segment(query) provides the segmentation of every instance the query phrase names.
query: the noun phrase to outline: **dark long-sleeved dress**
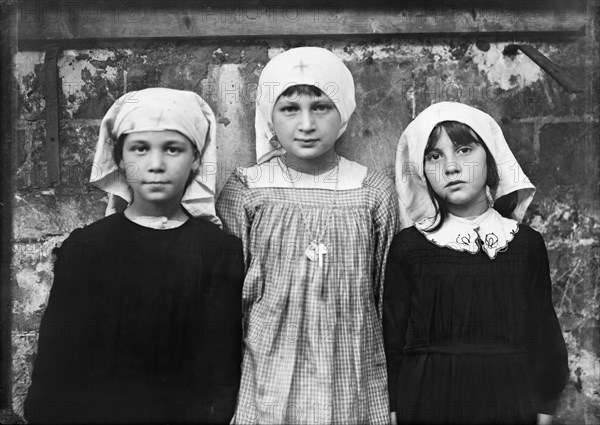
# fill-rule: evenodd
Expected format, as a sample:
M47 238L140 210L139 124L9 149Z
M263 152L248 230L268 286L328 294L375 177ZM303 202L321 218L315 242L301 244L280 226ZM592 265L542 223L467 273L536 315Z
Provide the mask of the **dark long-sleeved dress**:
M243 255L241 241L224 233L216 226L202 219L190 219L179 227L167 230L156 230L133 223L121 213L103 219L85 228L75 230L57 251L54 281L40 330L39 349L25 406L25 417L30 422L80 423L169 422L192 422L227 423L233 415L240 377L241 351L241 294L243 279Z
M541 235L525 225L521 225L508 249L492 260L483 252L472 254L439 247L430 242L414 227L403 230L395 238L391 246L387 264L384 301L384 335L388 365L391 410L396 412L399 423L535 423L537 413L552 414L568 376L566 348L551 299L551 286L546 248Z

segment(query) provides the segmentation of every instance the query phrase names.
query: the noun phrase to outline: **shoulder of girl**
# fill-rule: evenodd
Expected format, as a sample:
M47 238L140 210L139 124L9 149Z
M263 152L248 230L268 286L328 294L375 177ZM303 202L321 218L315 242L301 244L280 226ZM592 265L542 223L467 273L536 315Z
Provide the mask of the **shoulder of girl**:
M421 252L425 249L433 248L430 244L413 225L402 230L394 236L390 246L390 252L393 252L395 256L405 257L407 258L415 255L416 253Z
M280 166L277 157L275 157L270 160L262 163L247 167L238 167L236 170L236 174L240 182L247 188L256 188L278 186L277 182L281 183L284 178L283 171Z
M209 261L214 261L214 265L219 264L232 264L238 261L243 263L243 244L240 238L227 233L216 225L200 217L190 219L191 222L188 228L188 234L202 246L205 248L201 250L203 256L206 256L212 260Z
M545 246L545 242L544 237L541 232L538 231L528 225L523 223L519 223L519 229L518 233L527 238L527 240L533 243L540 244Z
M90 236L96 234L101 234L122 223L122 214L116 213L102 218L85 226L81 228L75 229L71 234L71 236L80 237Z
M240 183L244 185L245 187L249 187L249 181L254 181L261 178L259 177L266 174L268 175L269 170L265 167L268 167L268 162L261 164L256 164L252 166L246 167L237 167L234 173Z
M387 174L381 171L376 170L372 169L368 169L368 171L364 181L364 185L379 189L385 192L392 191L395 193L395 184L392 178Z
M543 241L543 235L538 231L528 225L524 223L520 222L519 224L518 222L518 231L517 233L532 239L541 240Z
M364 183L370 185L374 186L384 184L394 184L393 180L385 173L372 168L367 167L359 163L350 160L344 157L341 157L340 166L346 170L347 173L351 173L354 175L361 175L364 179Z
M99 244L104 240L109 239L114 234L110 231L117 226L120 220L119 214L113 214L96 221L81 228L74 229L58 248L69 246L75 247L85 245L94 245Z
M424 238L422 234L417 230L415 226L410 226L399 231L394 237L391 244L398 244L409 243L422 242Z
M519 222L518 229L513 240L508 244L508 249L518 256L523 256L523 258L534 258L539 260L542 257L547 256L547 248L543 237L541 233L527 225Z
M191 224L202 238L207 239L209 242L228 245L236 245L241 244L241 240L237 237L226 232L215 224L201 217L189 218Z

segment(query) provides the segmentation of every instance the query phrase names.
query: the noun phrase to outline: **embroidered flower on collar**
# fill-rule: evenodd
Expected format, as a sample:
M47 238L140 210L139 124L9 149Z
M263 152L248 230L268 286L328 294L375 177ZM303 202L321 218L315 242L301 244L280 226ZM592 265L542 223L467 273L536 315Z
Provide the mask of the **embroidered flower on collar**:
M498 253L507 249L508 243L512 241L519 228L517 221L503 217L493 208L489 208L485 213L472 220L466 219L449 214L441 228L432 232L425 231L435 223L435 219L427 218L416 223L415 227L431 242L438 246L475 254L483 250L490 259L495 259Z
M498 236L494 233L488 233L483 241L483 243L486 249L495 249L498 245L498 240L499 240Z

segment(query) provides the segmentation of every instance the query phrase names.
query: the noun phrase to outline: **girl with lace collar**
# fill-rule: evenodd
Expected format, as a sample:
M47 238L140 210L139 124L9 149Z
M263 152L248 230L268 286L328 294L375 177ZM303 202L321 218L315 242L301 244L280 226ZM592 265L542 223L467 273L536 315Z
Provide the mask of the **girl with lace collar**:
M507 247L534 196L535 189L519 165L505 140L499 125L486 113L463 104L451 102L441 102L426 109L406 128L399 143L396 163L397 185L402 213L408 216L405 222L412 223L433 243L461 251L476 253L482 248L491 259ZM455 205L452 201L454 193L460 198L466 186L478 184L481 189L474 208L464 212L465 206ZM458 153L454 158L444 158L434 147L441 138L449 140ZM485 152L485 161L478 161L472 156L471 149ZM468 156L466 150L462 146L469 146Z
M387 264L384 300L384 333L387 354L392 420L405 423L533 423L550 419L568 374L565 345L552 304L548 260L542 235L520 223L536 190L518 164L495 120L484 112L461 103L443 102L427 107L404 131L397 148L396 181L402 216L415 225L400 232L393 240Z

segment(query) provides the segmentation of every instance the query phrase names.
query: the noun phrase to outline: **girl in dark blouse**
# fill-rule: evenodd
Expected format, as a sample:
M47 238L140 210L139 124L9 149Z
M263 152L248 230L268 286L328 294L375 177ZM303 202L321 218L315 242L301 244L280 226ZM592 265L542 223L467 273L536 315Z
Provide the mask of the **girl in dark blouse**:
M243 254L240 240L223 232L214 211L214 180L207 177L205 165L214 166L215 153L215 120L209 106L195 93L156 88L126 94L115 103L102 122L91 182L110 193L109 213L117 196L130 204L126 209L72 233L57 251L53 284L40 329L39 349L25 406L25 418L32 423L228 423L233 415L240 377L241 349L241 293L243 278Z
M387 264L384 300L384 332L393 423L549 423L568 375L566 348L552 302L548 258L541 234L520 223L535 190L512 155L499 127L489 115L463 104L444 102L428 107L407 127L400 140L397 159L397 187L404 212L415 224L399 233L393 240Z

